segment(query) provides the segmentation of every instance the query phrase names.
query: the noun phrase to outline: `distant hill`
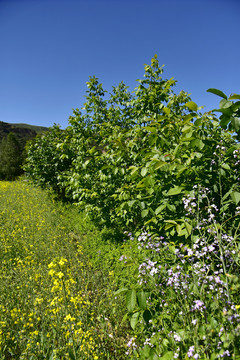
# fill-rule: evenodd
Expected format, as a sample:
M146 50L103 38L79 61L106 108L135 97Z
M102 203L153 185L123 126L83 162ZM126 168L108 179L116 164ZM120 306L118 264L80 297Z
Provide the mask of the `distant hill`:
M22 128L29 129L34 131L38 134L49 130L48 129L47 127L39 126L32 125L23 123L13 123L15 124L10 124L18 128Z
M0 144L2 140L2 139L7 136L10 132L14 133L22 146L24 147L25 143L29 140L33 138L38 134L49 130L48 129L47 127L36 126L27 124L19 123L12 124L0 121Z

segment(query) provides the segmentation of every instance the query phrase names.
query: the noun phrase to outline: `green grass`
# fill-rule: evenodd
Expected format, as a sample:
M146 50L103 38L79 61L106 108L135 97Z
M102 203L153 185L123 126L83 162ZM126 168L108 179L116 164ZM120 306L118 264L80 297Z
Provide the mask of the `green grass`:
M99 232L71 207L67 208L55 203L47 193L33 187L25 182L0 182L0 242L1 250L0 261L1 265L0 272L0 359L125 359L126 344L131 332L126 323L121 326L121 316L124 308L118 298L118 304L113 294L119 285L113 274L121 250L119 245L102 242Z

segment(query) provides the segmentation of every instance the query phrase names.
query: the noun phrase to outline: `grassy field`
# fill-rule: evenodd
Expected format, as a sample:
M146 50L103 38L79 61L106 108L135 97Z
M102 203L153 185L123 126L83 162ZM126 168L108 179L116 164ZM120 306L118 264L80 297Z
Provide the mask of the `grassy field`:
M104 241L104 255L101 246L101 239L99 233L72 208L67 208L55 203L46 193L29 185L25 182L0 182L0 244L1 248L0 263L0 359L120 359L125 358L126 345L128 338L128 327L120 325L121 303L116 303L113 293L119 285L114 278L111 269L118 260L120 249L115 245ZM107 253L111 254L106 261ZM115 252L112 251L114 245Z

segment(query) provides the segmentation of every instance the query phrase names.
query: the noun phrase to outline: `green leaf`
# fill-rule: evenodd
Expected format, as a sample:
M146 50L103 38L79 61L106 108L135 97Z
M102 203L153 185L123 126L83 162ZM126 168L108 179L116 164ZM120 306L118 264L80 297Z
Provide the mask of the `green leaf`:
M144 209L141 213L142 218L146 217L148 215L149 209Z
M135 330L135 328L138 322L138 317L139 319L140 312L136 312L131 316L130 323L130 324L133 330Z
M220 109L226 109L232 106L233 103L232 102L225 99L222 99L219 104Z
M190 144L192 146L190 147L195 147L195 146L199 148L201 151L205 145L201 139L195 139L193 140L192 140Z
M171 351L166 352L163 356L162 356L158 359L162 360L172 360L173 358L173 352Z
M157 170L159 169L168 163L166 162L155 159L153 159L154 163L153 168L155 169L153 170Z
M169 196L176 195L180 193L181 193L181 192L183 189L184 188L179 186L175 186L169 190L167 194Z
M169 202L166 204L168 209L173 212L177 211L176 210L176 209L175 205L171 204Z
M131 175L132 175L136 172L138 171L138 167L134 166L131 166L127 169L130 170L131 170Z
M240 199L240 193L238 192L233 192L232 194L231 192L231 196L232 200L236 203L236 205L239 203Z
M164 107L163 110L168 116L170 113L170 109L166 107Z
M157 215L163 211L166 207L167 204L163 204L161 205L155 210L155 214Z
M145 310L147 305L146 300L146 293L145 295L144 291L141 291L137 293L137 298L139 306L141 309Z
M187 231L188 235L190 235L192 231L192 227L189 223L185 222L185 227Z
M143 177L147 174L148 170L145 166L144 168L141 169L141 176Z
M189 114L183 117L183 124L189 123L189 122L194 116L191 114Z
M238 117L232 117L231 119L231 123L234 130L237 132L240 130L240 118Z
M229 100L240 99L240 95L236 94L234 94L230 96L229 99Z
M214 88L210 88L206 91L212 93L221 97L227 100L227 95L225 94L220 90Z
M224 163L221 165L223 169L224 168L226 170L230 170L230 166L228 164Z
M222 115L220 118L221 122L220 120L220 126L224 129L226 129L228 124L230 121L229 117L227 116Z
M132 290L128 290L126 294L126 304L129 312L133 312L134 308L136 304L136 290L134 289L130 289Z
M129 200L128 203L129 207L131 208L136 202L136 200Z
M129 290L126 288L122 288L118 290L113 294L116 296L122 293L125 293Z
M190 101L185 104L189 109L193 111L197 111L198 109L198 107L196 103L192 101Z
M178 236L181 236L182 232L182 229L180 225L178 223L176 226L176 230L178 234Z
M141 354L146 358L149 358L150 349L151 349L149 345L145 345L142 351L141 350Z

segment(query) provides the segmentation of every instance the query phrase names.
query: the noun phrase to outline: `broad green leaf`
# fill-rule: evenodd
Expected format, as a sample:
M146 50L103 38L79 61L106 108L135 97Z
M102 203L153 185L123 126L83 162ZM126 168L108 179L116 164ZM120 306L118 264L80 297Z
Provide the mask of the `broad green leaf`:
M158 359L162 360L171 360L175 357L172 355L174 355L172 351L169 351L167 352L162 356Z
M141 169L141 176L143 177L147 174L148 170L145 166L144 168Z
M137 298L139 306L141 309L145 310L146 308L147 303L146 302L146 293L145 295L144 291L141 291L137 293Z
M138 317L139 319L140 312L136 312L131 316L130 323L130 324L133 330L135 330L135 328L138 322Z
M138 167L134 166L131 166L127 169L130 170L131 170L131 175L132 175L136 172L138 171Z
M189 223L185 222L185 227L187 231L188 235L190 235L192 231L192 227Z
M179 186L175 186L169 190L167 194L169 196L176 195L180 193L181 193L181 192L183 189L184 188Z
M140 209L143 209L141 210L145 209L146 205L146 203L142 201L143 202L139 202L139 205Z
M130 289L132 290L128 290L126 294L126 304L129 312L133 312L134 308L136 304L136 290L134 289Z
M115 176L118 172L118 167L115 167L113 171L113 172Z
M153 187L154 185L154 180L152 176L147 176L144 180L145 187L146 186L148 186Z
M170 113L170 109L166 107L164 107L163 110L168 116Z
M222 167L223 168L226 170L230 170L230 166L226 163L224 163L221 165Z
M189 109L193 111L197 111L198 109L198 107L196 103L192 101L190 101L185 104Z
M240 95L236 94L234 94L230 96L229 99L230 100L240 99Z
M229 117L227 116L222 115L220 118L220 126L224 129L226 129L228 124L230 121Z
M178 234L178 236L181 236L182 230L181 226L178 224L176 226L176 230Z
M183 124L185 124L189 122L193 117L193 115L191 114L189 114L183 117Z
M142 218L146 217L148 215L149 209L144 209L141 213Z
M227 100L227 95L225 94L220 90L214 88L210 88L206 91L212 93L221 97Z
M233 104L231 108L232 111L234 112L238 110L239 108L240 110L240 101L238 101L234 103Z
M125 313L125 314L122 319L121 324L122 324L126 321L128 317L128 313Z
M240 130L240 118L238 117L232 117L231 119L231 123L234 130L237 132Z
M182 131L183 132L189 131L189 129L192 129L192 124L187 124L183 126Z
M136 200L132 200L128 201L128 204L130 208L136 203Z
M157 215L163 211L166 207L167 204L163 204L161 205L155 210L155 214Z
M220 109L226 109L232 106L233 103L232 102L225 99L222 99L219 104Z
M149 345L145 345L142 351L141 350L141 354L146 358L149 358L150 349L151 349Z
M194 125L199 126L202 124L202 120L203 119L199 118L195 120L197 121L194 122Z
M232 200L236 203L236 205L239 203L240 199L240 193L238 192L233 192L232 194L231 192L231 196Z
M177 222L173 220L164 220L164 222L171 224L177 225Z
M153 166L154 170L157 170L161 168L168 163L166 163L166 162L155 159L153 159L154 161L154 165Z
M195 147L195 146L199 148L201 151L205 145L201 139L195 139L191 141L190 145L193 147Z
M169 223L165 225L164 229L167 230L174 227L174 224L171 224Z
M168 209L173 212L177 211L176 210L176 207L172 204L170 204L169 202L166 204Z
M116 296L122 293L125 293L129 290L126 288L122 288L118 290L113 294Z

